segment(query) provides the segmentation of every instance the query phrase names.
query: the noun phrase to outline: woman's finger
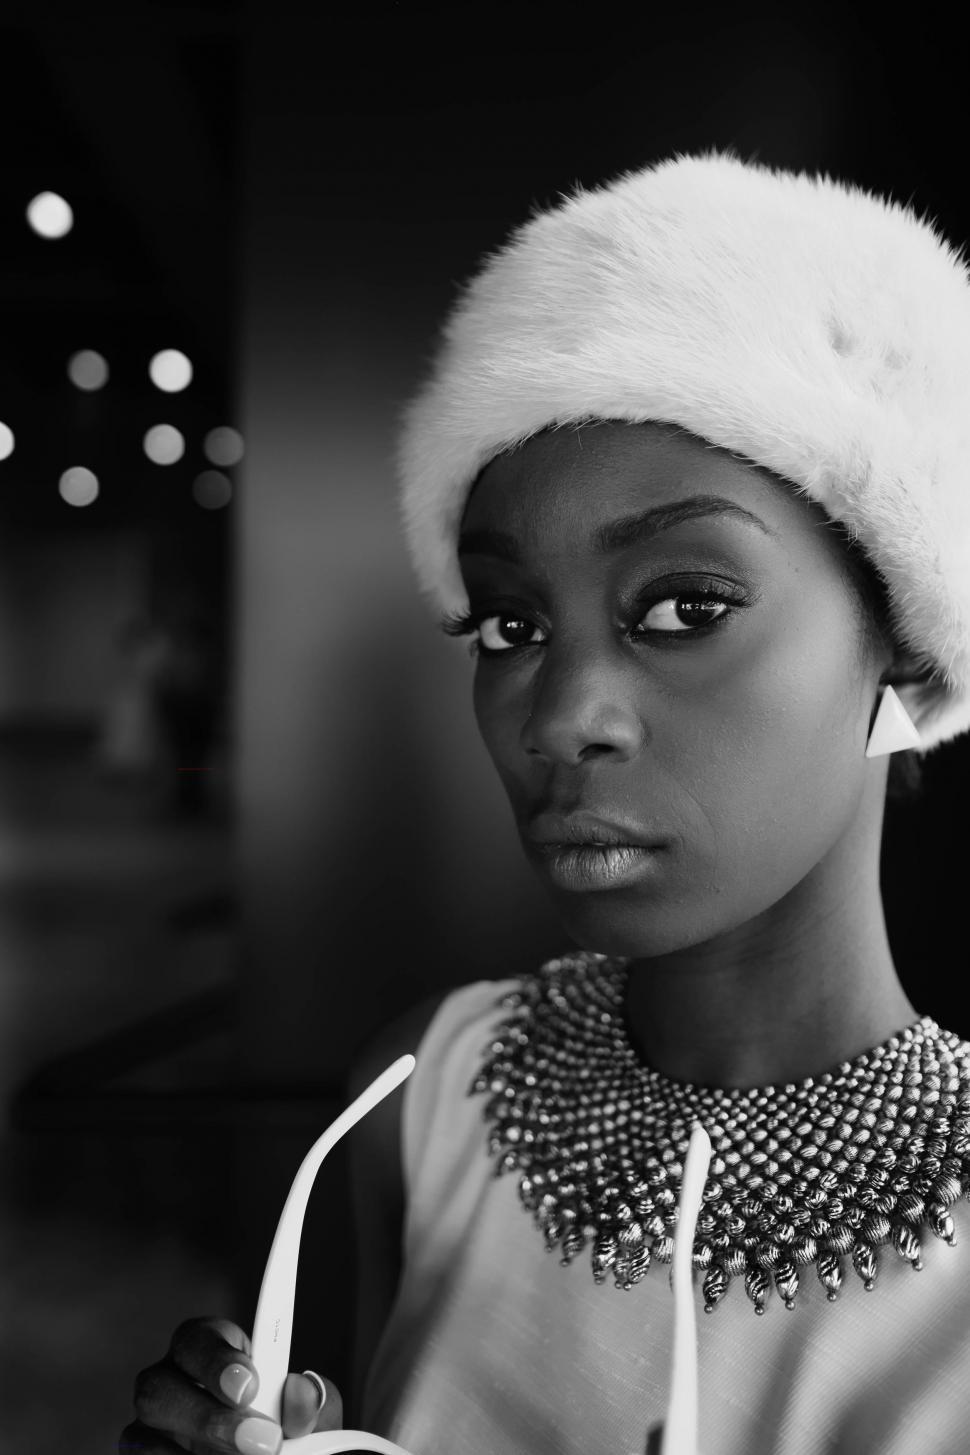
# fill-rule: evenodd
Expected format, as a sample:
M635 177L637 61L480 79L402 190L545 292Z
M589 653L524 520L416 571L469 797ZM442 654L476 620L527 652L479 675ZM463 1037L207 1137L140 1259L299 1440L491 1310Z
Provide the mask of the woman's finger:
M173 1333L167 1359L221 1401L240 1407L250 1404L256 1394L259 1382L251 1356L251 1341L244 1331L230 1320L212 1317L186 1319Z
M119 1439L118 1455L187 1455L211 1455L211 1448L191 1439L178 1442L159 1431L136 1421L125 1428Z
M282 1406L283 1415L282 1426L286 1438L295 1438L311 1433L343 1429L342 1399L336 1386L327 1377L308 1371L301 1374L291 1372L284 1383ZM321 1382L326 1396L321 1405L321 1388L317 1381Z
M165 1360L140 1372L135 1381L135 1413L141 1423L164 1434L186 1448L198 1447L215 1452L239 1452L243 1455L277 1455L282 1443L283 1433L280 1425L262 1416L232 1409L169 1361Z

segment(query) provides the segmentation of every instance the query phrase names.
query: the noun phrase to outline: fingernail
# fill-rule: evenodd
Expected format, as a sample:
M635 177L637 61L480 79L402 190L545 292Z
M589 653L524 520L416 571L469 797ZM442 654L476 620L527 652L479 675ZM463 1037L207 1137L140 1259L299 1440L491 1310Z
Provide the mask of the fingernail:
M308 1369L301 1372L304 1376L309 1378L315 1382L319 1388L320 1400L316 1413L319 1415L325 1405L327 1396L326 1387L322 1377L313 1370Z
M241 1401L253 1378L252 1371L237 1363L227 1365L220 1375L220 1387L227 1397L237 1403Z
M243 1420L236 1426L235 1441L238 1448L245 1455L277 1455L282 1445L282 1428L269 1420L256 1417L250 1417Z

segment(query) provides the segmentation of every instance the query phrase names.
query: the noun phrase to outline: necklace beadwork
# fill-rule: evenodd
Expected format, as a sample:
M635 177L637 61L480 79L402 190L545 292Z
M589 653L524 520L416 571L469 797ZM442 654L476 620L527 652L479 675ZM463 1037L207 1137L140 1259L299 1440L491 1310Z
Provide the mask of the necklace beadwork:
M847 1262L870 1291L875 1285L882 1247L921 1270L921 1235L925 1229L952 1245L955 1239L950 1207L962 1194L970 1200L970 1045L926 1015L881 1045L819 1076L794 1084L749 1090L711 1088L676 1082L641 1063L628 1035L623 1010L628 962L591 951L549 960L496 1003L507 1015L497 1027L468 1095L490 1093L484 1108L494 1175L519 1172L518 1193L552 1253L558 1249L565 1267L590 1243L593 1278L603 1284L611 1270L616 1287L629 1291L655 1263L670 1264L684 1156L694 1120L702 1122L712 1140L713 1154L695 1235L692 1264L703 1273L705 1310L712 1313L737 1277L756 1311L762 1315L774 1285L790 1310L809 1264L833 1302L841 1291Z

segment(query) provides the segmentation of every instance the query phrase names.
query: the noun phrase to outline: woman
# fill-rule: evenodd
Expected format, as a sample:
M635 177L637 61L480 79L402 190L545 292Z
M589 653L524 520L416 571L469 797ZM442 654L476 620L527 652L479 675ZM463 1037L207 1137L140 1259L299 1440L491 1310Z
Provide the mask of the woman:
M488 261L454 308L432 377L408 412L401 451L404 527L419 581L453 633L473 636L475 716L509 799L528 856L578 948L521 979L478 981L422 1006L376 1041L355 1072L354 1090L408 1049L419 1062L400 1095L360 1127L354 1171L362 1256L355 1420L421 1455L642 1451L665 1411L673 1314L668 1278L683 1157L692 1121L704 1124L715 1147L696 1233L700 1438L703 1455L942 1455L965 1448L964 1377L970 1350L969 1216L959 1194L970 1185L970 1048L910 1004L894 966L879 895L879 858L887 785L912 781L896 766L970 729L970 443L964 402L970 371L970 295L962 262L911 212L843 185L708 154L665 161L539 213ZM181 1327L165 1359L138 1377L134 1438L147 1449L277 1449L279 1428L233 1405L228 1384L253 1373L243 1330L196 1319ZM283 1430L289 1436L342 1426L339 1392L311 1372L289 1376Z

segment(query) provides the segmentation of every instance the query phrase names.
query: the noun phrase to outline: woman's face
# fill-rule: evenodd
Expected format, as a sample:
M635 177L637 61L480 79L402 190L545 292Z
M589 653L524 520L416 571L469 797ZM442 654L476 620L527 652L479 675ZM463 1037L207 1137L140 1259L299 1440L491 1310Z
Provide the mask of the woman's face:
M758 470L667 426L605 423L546 432L486 466L472 492L462 521L460 561L479 646L473 694L477 723L509 797L526 852L578 945L604 953L640 957L671 952L740 926L793 890L854 826L862 802L882 804L887 758L865 759L865 749L881 668L892 659L865 652L839 543L820 508ZM622 823L661 848L638 855L627 878L604 885L584 877L565 883L529 839L530 820L541 813L585 813ZM657 520L598 543L597 536L618 521L700 497L718 497L729 506L660 528ZM517 559L508 559L485 534L500 532Z

